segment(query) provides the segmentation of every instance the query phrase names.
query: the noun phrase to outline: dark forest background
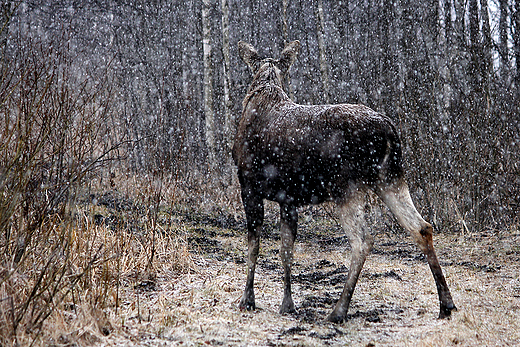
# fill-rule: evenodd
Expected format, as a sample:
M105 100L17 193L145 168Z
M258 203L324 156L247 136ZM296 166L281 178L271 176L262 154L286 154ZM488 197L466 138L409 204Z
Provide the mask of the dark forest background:
M149 1L44 0L40 1L2 1L2 12L9 20L0 37L4 56L26 59L20 52L30 44L56 48L68 56L69 84L110 84L111 116L103 118L110 128L103 136L110 136L112 142L124 143L126 156L119 164L131 173L173 177L189 186L212 181L211 189L227 189L234 184L230 148L241 106L250 78L248 68L238 59L237 42L243 40L252 43L262 55L277 57L286 42L297 39L302 43L301 52L288 77L288 92L297 103L362 103L390 116L398 127L404 146L407 174L415 199L423 214L439 227L473 229L509 227L518 222L520 192L520 0L362 0L342 1L322 0L240 1L234 0L174 1L157 0Z

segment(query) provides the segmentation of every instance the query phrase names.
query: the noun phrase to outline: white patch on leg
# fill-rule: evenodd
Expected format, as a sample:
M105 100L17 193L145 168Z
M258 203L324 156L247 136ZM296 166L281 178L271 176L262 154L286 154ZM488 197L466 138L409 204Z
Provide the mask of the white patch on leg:
M430 225L424 220L415 207L411 198L407 184L403 182L397 185L386 187L377 192L380 197L395 216L402 227L411 233L414 237L425 227Z

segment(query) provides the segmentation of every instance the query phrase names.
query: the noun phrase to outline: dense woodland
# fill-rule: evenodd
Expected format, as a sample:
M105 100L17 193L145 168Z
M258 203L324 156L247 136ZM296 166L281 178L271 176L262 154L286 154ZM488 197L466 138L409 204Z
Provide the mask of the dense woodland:
M62 1L42 0L38 1L3 1L4 16L10 19L2 35L2 46L8 57L15 56L28 42L57 47L69 57L70 83L85 80L110 84L111 107L109 136L126 146L125 166L133 172L169 175L188 182L214 181L216 190L231 184L233 171L230 156L230 148L244 95L251 77L247 68L238 58L237 41L242 40L252 43L262 55L277 57L286 42L297 39L302 43L301 52L287 79L287 92L298 103L362 103L390 116L398 127L404 146L407 174L416 201L425 216L439 227L479 230L490 227L509 227L518 222L520 198L520 0L363 0L341 1L314 0L248 1L227 0L179 1L172 0L136 1Z
M287 42L300 39L302 49L285 82L288 94L298 103L363 103L392 118L402 138L407 179L419 210L445 239L460 240L449 248L454 263L471 266L484 248L488 259L500 257L515 276L520 205L520 0L325 0L271 1L205 0L197 1L157 0L0 0L0 346L36 345L90 345L115 331L106 314L119 326L141 317L138 291L147 287L154 296L159 278L171 278L198 271L191 252L200 248L198 240L212 246L221 242L208 237L215 229L243 238L239 189L230 151L243 99L251 79L247 66L238 58L237 43L242 40L252 43L262 55L277 58ZM473 293L484 315L460 315L465 331L481 325L489 336L489 318L488 306L480 305L483 292L457 285L460 294ZM385 234L395 225L390 218L379 218L385 209L370 203L369 225ZM519 288L503 286L512 276L500 274L494 287L504 303ZM315 215L330 228L329 207L325 206ZM494 307L511 307L507 318L516 323L514 302L504 305L490 301ZM192 312L179 306L197 325L193 330L205 332ZM231 257L238 264L245 262L238 246ZM494 262L474 267L496 272ZM226 301L209 298L212 308ZM446 338L443 331L442 340L455 344L463 340ZM501 326L505 316L499 309L497 319ZM496 335L502 338L505 333L497 328ZM312 234L320 234L313 223Z

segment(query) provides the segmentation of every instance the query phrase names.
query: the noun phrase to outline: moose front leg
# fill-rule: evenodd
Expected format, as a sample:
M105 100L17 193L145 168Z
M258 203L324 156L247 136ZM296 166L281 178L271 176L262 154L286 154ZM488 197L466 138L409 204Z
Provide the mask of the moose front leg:
M255 270L259 252L260 238L260 232L263 224L264 212L263 200L260 198L252 197L248 194L243 194L242 198L243 200L246 215L248 235L248 247L247 270L247 276L245 289L239 305L239 309L244 310L255 310L254 282Z
M293 249L297 231L297 221L298 217L296 208L294 206L280 205L280 210L281 214L280 221L281 248L280 252L284 273L284 294L282 304L280 308L280 314L289 313L295 313L296 311L292 297L291 286L291 268L293 256Z

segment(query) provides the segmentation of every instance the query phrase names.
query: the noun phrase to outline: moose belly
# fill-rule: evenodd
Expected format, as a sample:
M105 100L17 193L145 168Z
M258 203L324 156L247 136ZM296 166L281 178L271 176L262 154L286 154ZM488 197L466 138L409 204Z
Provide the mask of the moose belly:
M292 171L284 171L281 167L270 164L266 165L258 171L256 176L257 188L261 194L267 199L281 203L287 203L298 206L313 204L318 204L328 200L334 200L340 198L344 198L346 193L351 186L353 182L359 181L357 173L352 170L349 170L347 165L337 166L329 166L322 163L317 163L314 166Z
M332 184L321 177L311 177L304 174L293 174L274 177L265 177L259 182L263 193L266 199L282 203L289 203L298 206L313 204L318 204L333 198L333 189Z

